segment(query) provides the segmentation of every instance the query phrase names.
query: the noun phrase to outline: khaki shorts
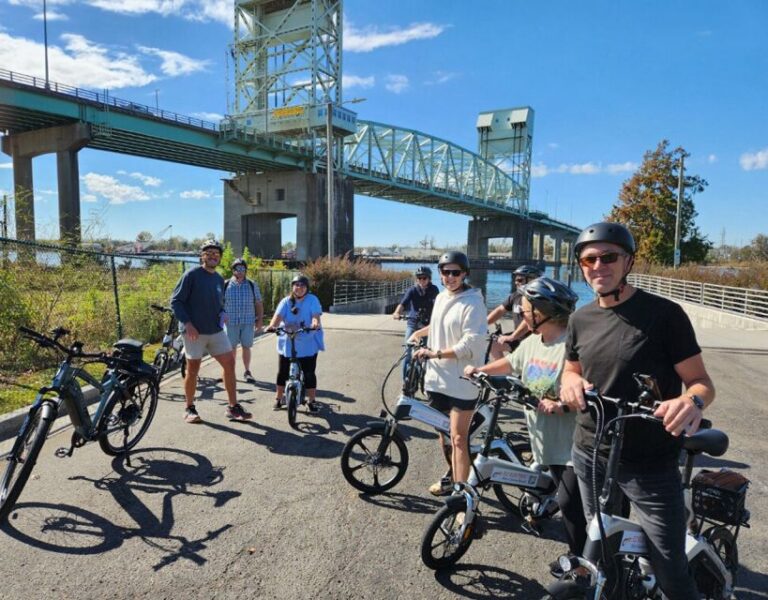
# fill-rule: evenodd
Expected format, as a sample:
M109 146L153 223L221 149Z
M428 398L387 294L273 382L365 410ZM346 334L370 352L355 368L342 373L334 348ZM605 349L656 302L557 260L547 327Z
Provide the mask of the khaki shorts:
M214 357L231 352L232 348L231 344L227 335L223 330L217 333L208 335L200 334L197 340L193 341L189 339L187 335L183 336L184 349L187 358L193 360L200 359L207 353Z

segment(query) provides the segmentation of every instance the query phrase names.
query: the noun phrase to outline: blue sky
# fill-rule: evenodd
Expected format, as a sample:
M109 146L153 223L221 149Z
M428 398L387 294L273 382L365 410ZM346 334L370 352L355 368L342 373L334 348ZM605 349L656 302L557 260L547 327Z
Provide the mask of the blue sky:
M413 1L348 0L345 4L344 98L364 97L367 101L353 106L361 118L420 130L476 150L475 118L482 110L528 105L536 112L530 206L581 227L598 220L612 208L622 183L662 138L691 152L686 167L710 182L706 191L695 198L700 229L718 245L724 228L726 244L746 244L759 233L768 233L768 34L768 3L761 0L727 2L703 0L562 2L509 0L425 0ZM197 0L48 0L51 80L92 89L108 88L114 96L212 120L227 112L226 47L232 42L233 2ZM155 233L172 224L174 234L191 238L222 231L222 182L225 173L84 149L79 153L83 220L98 214L98 233L129 239L144 229ZM413 245L428 235L440 245L466 243L466 217L358 196L355 205L356 245ZM44 75L41 0L0 0L0 68L38 76ZM57 235L55 160L51 156L34 160L38 236ZM0 193L10 193L12 177L9 157L0 154ZM294 239L295 221L286 221L284 239Z

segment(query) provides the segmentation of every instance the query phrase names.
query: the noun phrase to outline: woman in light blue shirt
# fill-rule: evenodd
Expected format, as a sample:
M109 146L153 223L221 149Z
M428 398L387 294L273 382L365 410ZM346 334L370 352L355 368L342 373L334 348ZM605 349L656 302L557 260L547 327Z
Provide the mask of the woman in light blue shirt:
M315 372L318 352L325 349L320 320L322 311L319 299L308 291L309 281L305 275L298 275L292 279L290 295L282 299L277 307L267 330L273 330L281 324L287 329L309 327L316 331L299 334L295 340L296 353L304 375L304 380L307 396L307 407L310 412L317 412L316 396L317 380ZM285 384L288 378L290 365L291 343L285 335L278 337L277 346L279 357L279 367L276 380L276 396L274 410L280 410L284 405L284 394Z

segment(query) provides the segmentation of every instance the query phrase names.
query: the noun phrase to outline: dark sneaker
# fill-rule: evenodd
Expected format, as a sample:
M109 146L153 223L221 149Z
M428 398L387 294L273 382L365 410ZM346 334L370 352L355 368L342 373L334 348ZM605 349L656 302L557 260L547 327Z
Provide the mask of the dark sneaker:
M252 418L252 414L245 411L239 403L234 404L236 405L227 406L226 415L228 419L235 420L248 420Z
M437 482L433 484L429 487L429 491L432 495L437 496L442 496L451 495L453 488L453 484L451 478L443 477Z
M255 378L254 378L249 370L246 370L244 374L245 381L252 384L255 384L256 382Z
M285 405L283 399L281 398L276 398L274 403L273 406L273 410L277 411L283 409Z
M314 413L312 414L319 412L319 407L316 401L308 401L307 404L307 409L309 413Z
M198 414L194 405L190 405L192 406L187 407L185 411L185 415L184 420L188 423L200 423L203 421Z

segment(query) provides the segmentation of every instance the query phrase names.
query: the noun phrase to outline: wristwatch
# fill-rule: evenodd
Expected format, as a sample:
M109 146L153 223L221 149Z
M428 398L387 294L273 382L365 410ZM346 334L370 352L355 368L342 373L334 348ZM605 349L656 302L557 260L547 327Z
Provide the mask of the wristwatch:
M436 355L438 359L442 359L442 354L441 350L437 350L437 351Z
M693 403L699 410L703 411L705 407L704 401L698 395L694 394L688 394L691 399Z

